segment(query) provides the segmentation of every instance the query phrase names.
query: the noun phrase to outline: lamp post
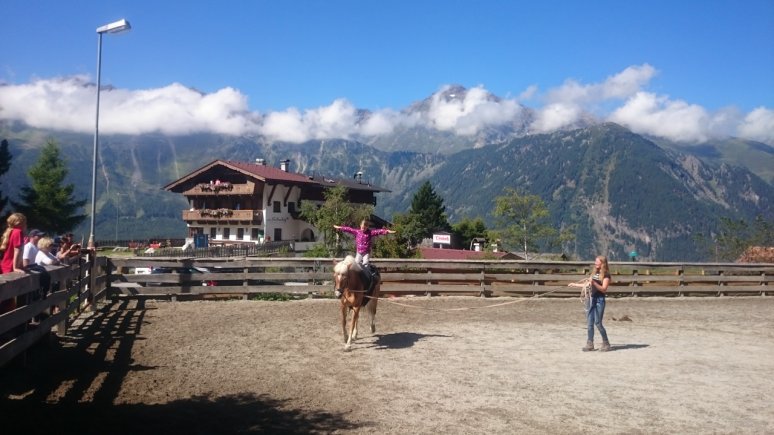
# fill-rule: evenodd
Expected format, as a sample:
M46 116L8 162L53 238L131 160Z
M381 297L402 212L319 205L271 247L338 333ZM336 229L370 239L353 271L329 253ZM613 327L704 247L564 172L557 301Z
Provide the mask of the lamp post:
M95 133L93 147L92 183L91 198L91 211L90 234L88 242L88 249L95 249L95 225L96 203L96 191L97 169L98 150L99 138L99 113L100 99L101 77L101 65L102 37L104 33L117 33L130 30L131 26L126 19L122 19L102 26L96 29L98 36L97 70L96 99Z

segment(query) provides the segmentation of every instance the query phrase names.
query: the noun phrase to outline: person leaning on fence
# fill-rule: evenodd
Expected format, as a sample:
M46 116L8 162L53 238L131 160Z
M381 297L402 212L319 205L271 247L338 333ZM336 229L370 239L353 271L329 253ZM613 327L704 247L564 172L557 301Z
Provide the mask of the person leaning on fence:
M45 236L45 233L37 229L32 229L34 230L29 231L26 242L23 249L22 263L25 268L27 268L32 265L36 264L36 260L39 250L37 246L39 241L41 237Z
M54 242L53 238L47 237L42 237L38 242L38 252L35 261L36 264L44 266L49 265L59 265L60 263L59 259L52 253L52 249Z
M73 243L72 234L68 233L60 237L60 247L56 255L59 261L64 264L69 264L73 259L78 257L80 254L81 245Z
M4 232L0 244L0 249L2 252L2 260L0 263L0 271L4 274L17 272L22 274L26 273L22 264L23 234L26 229L27 219L22 213L12 213L7 219L7 227ZM0 301L0 314L8 312L17 308L16 298L14 297ZM16 333L10 332L4 336L0 336L0 343L4 342Z
M595 324L602 338L602 344L599 350L605 352L611 349L606 330L602 323L606 304L606 293L611 282L611 278L607 258L603 256L597 256L595 260L594 269L592 276L581 282L568 284L570 286L583 288L583 298L586 305L587 327L587 341L586 346L581 349L584 351L594 351L594 330ZM588 294L584 293L588 290Z

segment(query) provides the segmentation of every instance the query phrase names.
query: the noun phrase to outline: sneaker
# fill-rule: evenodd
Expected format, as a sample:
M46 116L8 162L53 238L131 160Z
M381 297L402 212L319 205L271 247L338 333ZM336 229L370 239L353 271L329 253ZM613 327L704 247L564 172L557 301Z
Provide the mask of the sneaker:
M599 350L601 352L606 352L611 350L611 346L610 346L609 342L605 341L602 344L602 345Z
M582 351L585 352L589 351L593 351L595 350L593 341L587 341L587 342L586 346L582 348Z

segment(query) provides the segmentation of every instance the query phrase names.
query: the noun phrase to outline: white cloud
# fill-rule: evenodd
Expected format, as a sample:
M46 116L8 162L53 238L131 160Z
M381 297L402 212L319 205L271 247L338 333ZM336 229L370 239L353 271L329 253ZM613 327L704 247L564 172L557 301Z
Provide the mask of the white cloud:
M535 85L530 86L516 99L496 99L482 86L476 86L459 95L449 96L449 86L445 86L431 96L424 112L403 112L392 109L383 109L363 116L348 100L341 98L326 106L310 109L289 108L283 111L262 114L250 111L246 95L229 86L207 95L177 83L160 88L140 90L105 89L101 92L100 131L106 134L135 134L151 132L179 135L200 132L212 132L231 135L262 134L271 140L297 142L315 139L372 137L391 133L395 128L419 126L462 135L474 135L488 128L520 122L525 110L517 101L527 99L543 103L534 109L534 122L528 128L534 132L547 132L569 127L580 120L592 117L617 122L639 133L655 135L686 142L703 141L713 137L732 135L770 143L774 142L774 110L762 106L745 115L732 107L711 112L698 105L650 92L646 88L657 72L651 65L645 64L629 67L597 83L583 83L571 79L541 95ZM62 78L38 79L25 84L0 83L0 119L24 121L29 126L89 133L94 130L95 88L87 75Z
M760 107L755 109L747 115L738 127L738 136L771 144L774 144L774 110Z
M537 133L545 133L554 131L571 125L580 119L582 112L580 106L572 103L568 103L556 102L545 106L541 109L537 111L535 120L530 127L530 131Z
M679 101L670 100L666 97L644 92L640 92L626 101L624 105L613 112L608 119L627 126L634 132L652 134L680 141L703 141L707 139L707 128L710 118L708 114L702 107Z
M506 124L519 118L522 108L515 100L508 99L496 100L481 85L470 89L461 97L457 95L447 99L446 93L450 87L445 86L431 97L430 106L426 115L428 125L443 131L452 131L457 134L464 135L472 135L489 126Z

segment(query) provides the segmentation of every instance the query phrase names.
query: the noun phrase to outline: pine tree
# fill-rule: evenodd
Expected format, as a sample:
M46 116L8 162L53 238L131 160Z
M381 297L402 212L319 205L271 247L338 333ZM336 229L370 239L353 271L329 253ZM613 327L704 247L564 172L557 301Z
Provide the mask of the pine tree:
M32 186L24 186L21 190L19 203L10 201L16 210L26 215L30 227L39 229L52 234L59 234L71 231L86 219L86 215L75 213L86 204L86 200L75 200L73 196L74 184L64 184L68 171L65 161L61 158L59 147L53 140L49 140L43 148L36 164L31 167L28 174L32 182Z
M7 140L3 139L0 143L0 176L4 175L10 168L10 164L12 157L9 150L9 144ZM4 210L8 202L8 197L2 195L2 191L0 191L0 215L5 215Z
M420 239L416 242L421 242L422 238L432 237L433 232L440 231L451 231L451 227L446 216L445 211L444 200L434 190L430 182L426 181L420 187L413 197L409 214L415 217L420 226L419 233L412 236Z

